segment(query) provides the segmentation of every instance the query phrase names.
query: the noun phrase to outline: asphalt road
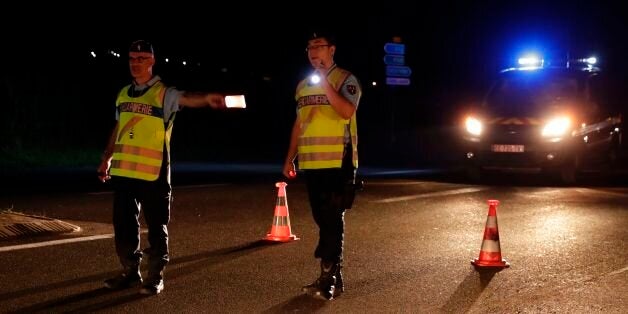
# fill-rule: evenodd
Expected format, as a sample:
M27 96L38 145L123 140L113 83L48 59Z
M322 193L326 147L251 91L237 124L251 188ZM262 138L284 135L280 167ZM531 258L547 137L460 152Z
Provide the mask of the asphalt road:
M344 312L466 312L475 313L498 312L584 312L625 313L628 303L628 186L602 184L574 187L562 187L507 178L482 185L470 185L458 181L419 176L401 179L374 176L367 179L365 189L358 195L355 206L346 215L345 261L346 293L331 302L316 300L302 294L299 288L317 278L318 266L313 254L317 239L317 230L309 211L304 185L299 179L288 182L287 195L292 231L301 240L280 244L267 244L260 241L270 229L277 195L274 177L261 176L254 180L226 180L175 186L170 227L171 262L165 273L166 290L158 296L142 297L136 289L114 292L103 289L102 281L118 271L110 225L112 195L106 188L90 191L56 193L22 193L0 197L0 207L64 220L81 226L84 230L78 234L0 241L0 312L202 312L223 313ZM500 271L478 271L471 266L470 260L478 257L488 212L488 199L498 199L497 217L502 255L512 266ZM48 242L62 239L81 241L53 245ZM42 247L24 248L31 243L40 243Z

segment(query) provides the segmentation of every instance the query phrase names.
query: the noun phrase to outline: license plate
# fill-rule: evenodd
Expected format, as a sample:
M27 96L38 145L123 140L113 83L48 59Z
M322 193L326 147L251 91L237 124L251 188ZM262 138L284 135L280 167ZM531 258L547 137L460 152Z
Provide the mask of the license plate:
M493 145L492 146L492 151L495 152L516 153L523 153L524 151L524 145L505 145L501 144L499 145L495 144Z

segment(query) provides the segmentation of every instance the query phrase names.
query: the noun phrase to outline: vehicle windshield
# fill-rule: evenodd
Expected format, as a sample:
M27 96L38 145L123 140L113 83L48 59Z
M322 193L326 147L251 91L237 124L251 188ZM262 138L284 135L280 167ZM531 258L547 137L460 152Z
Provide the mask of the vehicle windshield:
M558 108L567 105L573 104L582 97L582 85L578 77L572 74L550 71L517 71L513 73L506 73L494 86L489 93L485 105L493 113L499 115L528 115Z

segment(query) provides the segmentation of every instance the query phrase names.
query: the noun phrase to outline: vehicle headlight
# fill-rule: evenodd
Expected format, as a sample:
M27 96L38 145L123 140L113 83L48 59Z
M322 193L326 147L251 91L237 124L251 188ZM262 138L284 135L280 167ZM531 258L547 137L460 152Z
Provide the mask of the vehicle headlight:
M571 122L568 117L562 117L556 118L551 120L546 123L542 130L542 136L547 137L560 137L566 134L569 129Z
M465 120L465 127L467 132L473 135L478 136L482 133L483 125L482 127L482 122L476 118L472 117L467 117Z

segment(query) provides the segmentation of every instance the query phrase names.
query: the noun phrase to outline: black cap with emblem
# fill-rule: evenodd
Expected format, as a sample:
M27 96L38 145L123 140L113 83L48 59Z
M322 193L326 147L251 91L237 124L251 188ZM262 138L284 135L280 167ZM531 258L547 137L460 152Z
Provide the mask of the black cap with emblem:
M151 43L145 40L136 40L131 44L129 48L129 52L147 52L153 54L154 54L154 52L153 47Z
M336 40L334 35L329 31L325 29L319 28L321 29L316 29L309 32L308 37L308 41L311 40L323 38L331 45L336 45Z

